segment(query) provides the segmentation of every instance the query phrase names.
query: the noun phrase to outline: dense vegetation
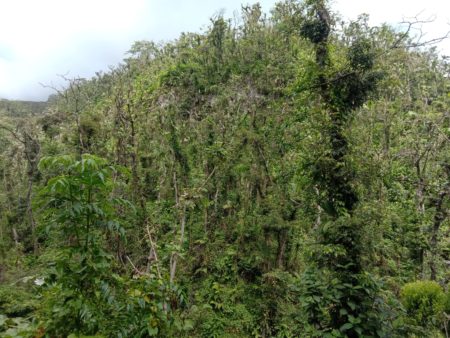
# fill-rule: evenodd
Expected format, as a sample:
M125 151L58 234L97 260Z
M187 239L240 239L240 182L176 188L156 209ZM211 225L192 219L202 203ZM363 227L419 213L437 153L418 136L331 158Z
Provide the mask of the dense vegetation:
M220 16L214 17L207 32L182 34L178 40L160 45L145 41L136 42L122 64L91 79L67 79L67 89L58 92L48 104L24 104L3 101L0 119L0 337L449 337L450 221L450 67L446 60L411 37L387 26L369 27L365 15L355 22L341 22L322 0L279 2L267 17L258 5L243 7L241 17L233 21Z
M2 116L17 117L22 117L30 115L35 115L42 114L47 107L49 102L22 101L13 101L4 99L0 99L0 113Z

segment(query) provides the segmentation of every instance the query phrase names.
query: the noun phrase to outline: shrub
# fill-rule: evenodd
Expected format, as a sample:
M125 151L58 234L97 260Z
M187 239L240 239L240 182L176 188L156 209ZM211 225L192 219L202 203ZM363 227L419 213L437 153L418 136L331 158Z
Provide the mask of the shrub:
M444 312L448 315L450 315L450 290L446 293L445 297L444 308Z
M55 252L49 265L43 288L44 301L40 314L46 333L52 336L66 336L74 332L78 334L96 334L109 325L110 314L116 306L116 291L121 286L112 273L114 266L113 255L109 252L105 238L112 235L124 237L124 231L120 224L116 209L118 205L129 205L126 201L111 197L115 182L113 177L118 169L109 165L106 160L85 153L80 160L67 156L47 157L42 159L39 166L41 171L50 176L46 186L42 189L39 202L44 205L42 225L47 233L49 247L54 247Z
M402 302L410 319L419 325L425 327L436 324L438 318L444 309L445 296L442 289L438 283L431 281L415 281L417 282L408 283L402 288L401 293Z

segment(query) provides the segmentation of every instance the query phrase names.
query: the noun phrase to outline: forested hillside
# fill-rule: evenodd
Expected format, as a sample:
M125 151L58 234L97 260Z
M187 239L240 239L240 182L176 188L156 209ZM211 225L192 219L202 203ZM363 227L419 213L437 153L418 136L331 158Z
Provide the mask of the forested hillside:
M0 99L0 116L4 115L11 117L22 117L30 115L34 115L41 114L47 107L47 102L22 101L13 101L4 99Z
M142 40L133 45L123 63L90 79L67 79L66 89L57 93L42 113L23 116L19 113L0 115L0 337L449 337L450 304L450 64L425 42L388 26L370 27L366 15L353 22L342 22L322 0L284 0L265 15L259 5L243 7L239 18L213 17L205 33L183 33L176 41L159 44Z

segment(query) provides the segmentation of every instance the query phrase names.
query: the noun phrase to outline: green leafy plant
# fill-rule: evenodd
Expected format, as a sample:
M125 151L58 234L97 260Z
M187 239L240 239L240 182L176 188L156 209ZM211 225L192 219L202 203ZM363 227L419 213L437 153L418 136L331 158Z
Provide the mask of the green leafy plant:
M402 288L401 293L402 302L407 312L408 317L418 325L425 327L437 326L439 318L444 310L445 295L440 285L433 281L417 281L415 282L408 283Z
M449 315L450 315L450 291L447 291L445 295L444 310L445 313Z
M54 247L54 259L50 261L43 292L46 302L40 314L46 330L51 335L69 334L75 332L79 334L96 334L103 328L108 327L109 314L115 309L115 287L118 283L111 273L114 268L113 256L106 248L105 237L112 233L124 237L124 231L119 222L116 211L119 205L130 205L127 201L111 197L114 186L113 177L118 168L108 165L107 161L92 155L85 154L78 160L70 156L47 157L42 159L39 166L40 170L51 175L40 196L40 203L44 207L43 224L50 239L49 245Z
M9 318L1 314L0 315L0 337L5 338L29 338L36 337L35 332L36 334L36 329L30 320L21 317Z

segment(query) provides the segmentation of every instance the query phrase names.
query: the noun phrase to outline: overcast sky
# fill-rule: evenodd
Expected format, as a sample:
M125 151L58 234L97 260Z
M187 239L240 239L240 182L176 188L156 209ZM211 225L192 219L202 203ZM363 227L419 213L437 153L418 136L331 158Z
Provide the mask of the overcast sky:
M115 65L121 61L133 42L139 40L165 41L176 38L181 32L198 31L208 25L210 17L221 10L225 10L225 16L231 17L234 11L240 8L241 3L252 3L257 1L247 0L0 0L0 98L31 100L46 100L51 90L42 87L39 83L59 85L57 74L66 74L70 77L80 76L90 78L96 71L107 70L109 65ZM384 22L396 24L406 17L414 16L422 12L420 18L425 19L436 15L436 21L425 28L429 38L445 34L450 28L450 0L333 0L333 10L340 12L346 18L355 19L359 13L368 13L371 17L371 23L375 25ZM268 12L277 0L260 0L264 10ZM439 46L446 54L450 54L450 39Z

